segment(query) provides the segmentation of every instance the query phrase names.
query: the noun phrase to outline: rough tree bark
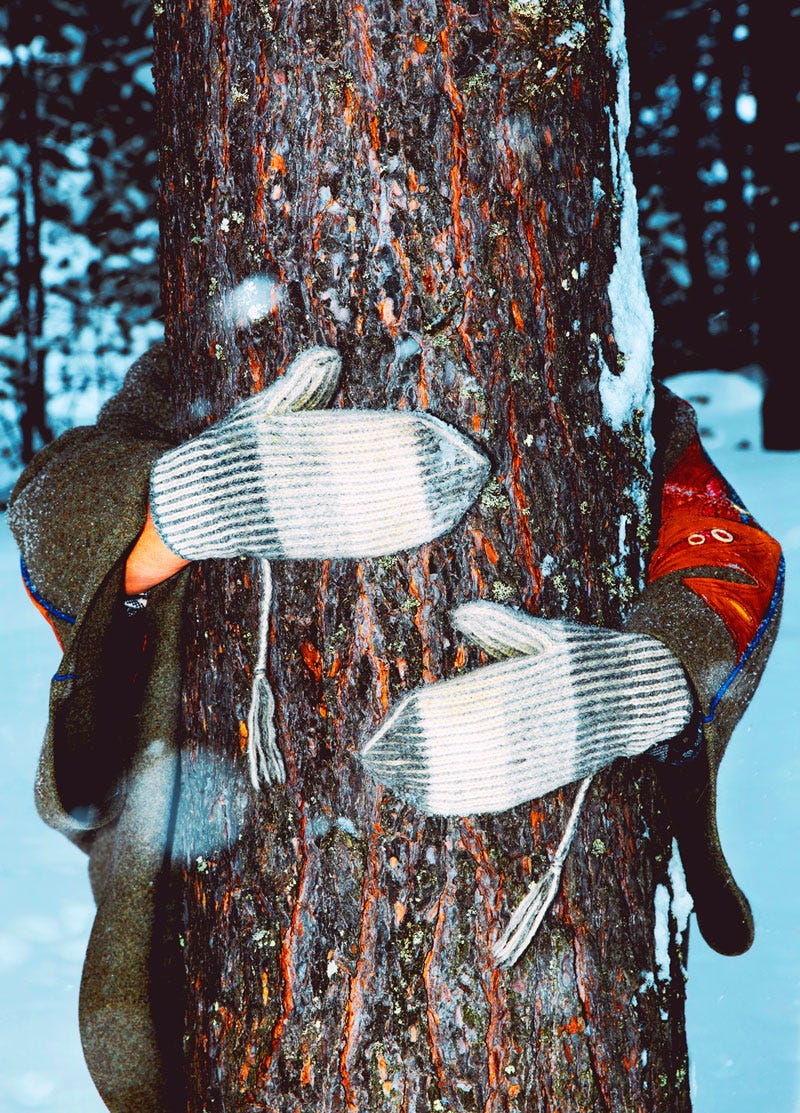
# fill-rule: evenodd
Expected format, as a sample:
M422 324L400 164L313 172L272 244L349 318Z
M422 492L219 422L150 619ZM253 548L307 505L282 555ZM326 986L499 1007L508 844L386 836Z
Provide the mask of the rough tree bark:
M771 21L768 13L754 6L751 16L752 51L751 84L758 104L758 120L754 136L757 172L763 188L756 202L758 267L757 284L759 330L757 356L768 378L762 414L763 442L767 450L800 450L800 432L795 418L798 375L795 343L792 326L796 311L798 287L797 272L800 237L800 146L800 114L792 58L796 58L800 39L800 16L795 8L777 8ZM769 127L772 120L780 120L780 127Z
M688 1109L681 938L669 909L670 844L645 762L596 779L556 901L537 940L511 972L497 970L489 950L531 879L541 874L563 831L574 788L498 816L429 820L376 786L360 767L355 751L404 690L479 664L480 656L451 630L448 608L484 596L544 614L618 626L642 576L649 446L647 406L616 418L611 399L635 397L642 352L627 350L609 284L626 218L629 241L623 253L638 263L618 127L626 96L620 7L591 0L396 0L207 0L157 0L156 65L161 141L163 289L184 434L195 431L279 374L299 348L313 341L334 344L344 357L340 406L425 408L471 435L492 459L494 479L466 519L443 540L388 559L274 565L270 673L289 782L260 796L249 788L242 755L259 592L255 567L247 560L196 569L185 639L184 757L174 850L183 892L182 940L187 992L185 1059L190 1111L611 1111ZM260 272L276 279L275 309L250 329L223 313L225 291Z

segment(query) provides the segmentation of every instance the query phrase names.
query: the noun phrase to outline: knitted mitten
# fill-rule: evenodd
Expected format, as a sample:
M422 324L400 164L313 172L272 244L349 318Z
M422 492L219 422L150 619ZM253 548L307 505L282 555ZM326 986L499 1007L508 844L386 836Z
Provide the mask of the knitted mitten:
M454 625L493 657L511 658L446 681L423 687L407 695L361 751L364 762L375 777L430 814L464 815L505 810L594 773L619 757L633 757L679 732L691 718L692 697L681 666L671 652L655 638L555 620L538 619L488 601L460 606L453 614Z
M338 355L330 349L314 349L300 357L275 387L285 384L280 397L270 388L238 405L230 415L195 438L166 453L153 466L151 480L151 514L158 533L169 548L188 560L249 554L268 559L378 556L422 544L447 531L468 509L488 476L488 461L464 436L432 416L417 412L335 410L327 412L285 412L327 403L338 375ZM293 381L308 384L308 364L320 365L314 399L285 399Z

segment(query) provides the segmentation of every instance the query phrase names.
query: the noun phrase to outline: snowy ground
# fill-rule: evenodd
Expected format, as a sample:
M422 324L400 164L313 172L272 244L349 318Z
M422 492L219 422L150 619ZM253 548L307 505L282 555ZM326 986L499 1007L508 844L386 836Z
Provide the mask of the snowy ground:
M705 441L713 457L753 513L783 543L789 572L782 631L762 685L737 731L721 768L719 805L722 840L736 876L753 904L757 925L756 943L746 957L720 958L693 932L690 952L687 1012L695 1113L800 1113L800 896L796 849L800 836L800 685L796 669L800 653L800 586L793 574L800 561L800 455L761 452L758 419L760 390L754 378L710 372L674 378L673 388L693 401L707 430ZM0 529L0 651L4 665L3 717L0 726L0 842L4 849L0 879L0 907L7 909L0 933L0 997L4 1030L0 1048L0 1113L103 1113L83 1063L77 1032L77 1001L82 957L93 913L83 856L39 821L33 809L31 785L46 712L48 684L60 656L49 629L26 600L19 579L16 553L4 523Z

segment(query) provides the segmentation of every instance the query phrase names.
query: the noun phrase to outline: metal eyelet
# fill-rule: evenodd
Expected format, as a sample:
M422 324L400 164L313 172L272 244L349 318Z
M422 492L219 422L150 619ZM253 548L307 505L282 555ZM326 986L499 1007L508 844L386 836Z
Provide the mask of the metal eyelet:
M705 535L700 533L693 533L688 536L687 540L689 545L696 546L702 545L705 543L706 539Z
M733 535L726 529L714 528L711 532L712 537L717 540L724 543L731 543L734 539Z

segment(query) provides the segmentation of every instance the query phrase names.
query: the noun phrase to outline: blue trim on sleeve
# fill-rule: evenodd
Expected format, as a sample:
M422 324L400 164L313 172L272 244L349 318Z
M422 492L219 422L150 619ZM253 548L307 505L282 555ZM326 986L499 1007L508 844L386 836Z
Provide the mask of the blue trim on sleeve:
M768 610L753 639L746 649L740 661L726 679L712 700L709 713L701 719L704 724L709 723L713 720L716 709L738 674L749 658L753 654L775 614L781 595L785 573L785 560L781 554L774 592Z
M74 625L76 621L75 617L59 610L45 600L34 587L23 559L20 562L21 572L24 584L34 600L51 616L66 622L71 625Z
M73 680L77 679L77 675L73 673L66 674L57 674L53 676L52 681L60 681Z

